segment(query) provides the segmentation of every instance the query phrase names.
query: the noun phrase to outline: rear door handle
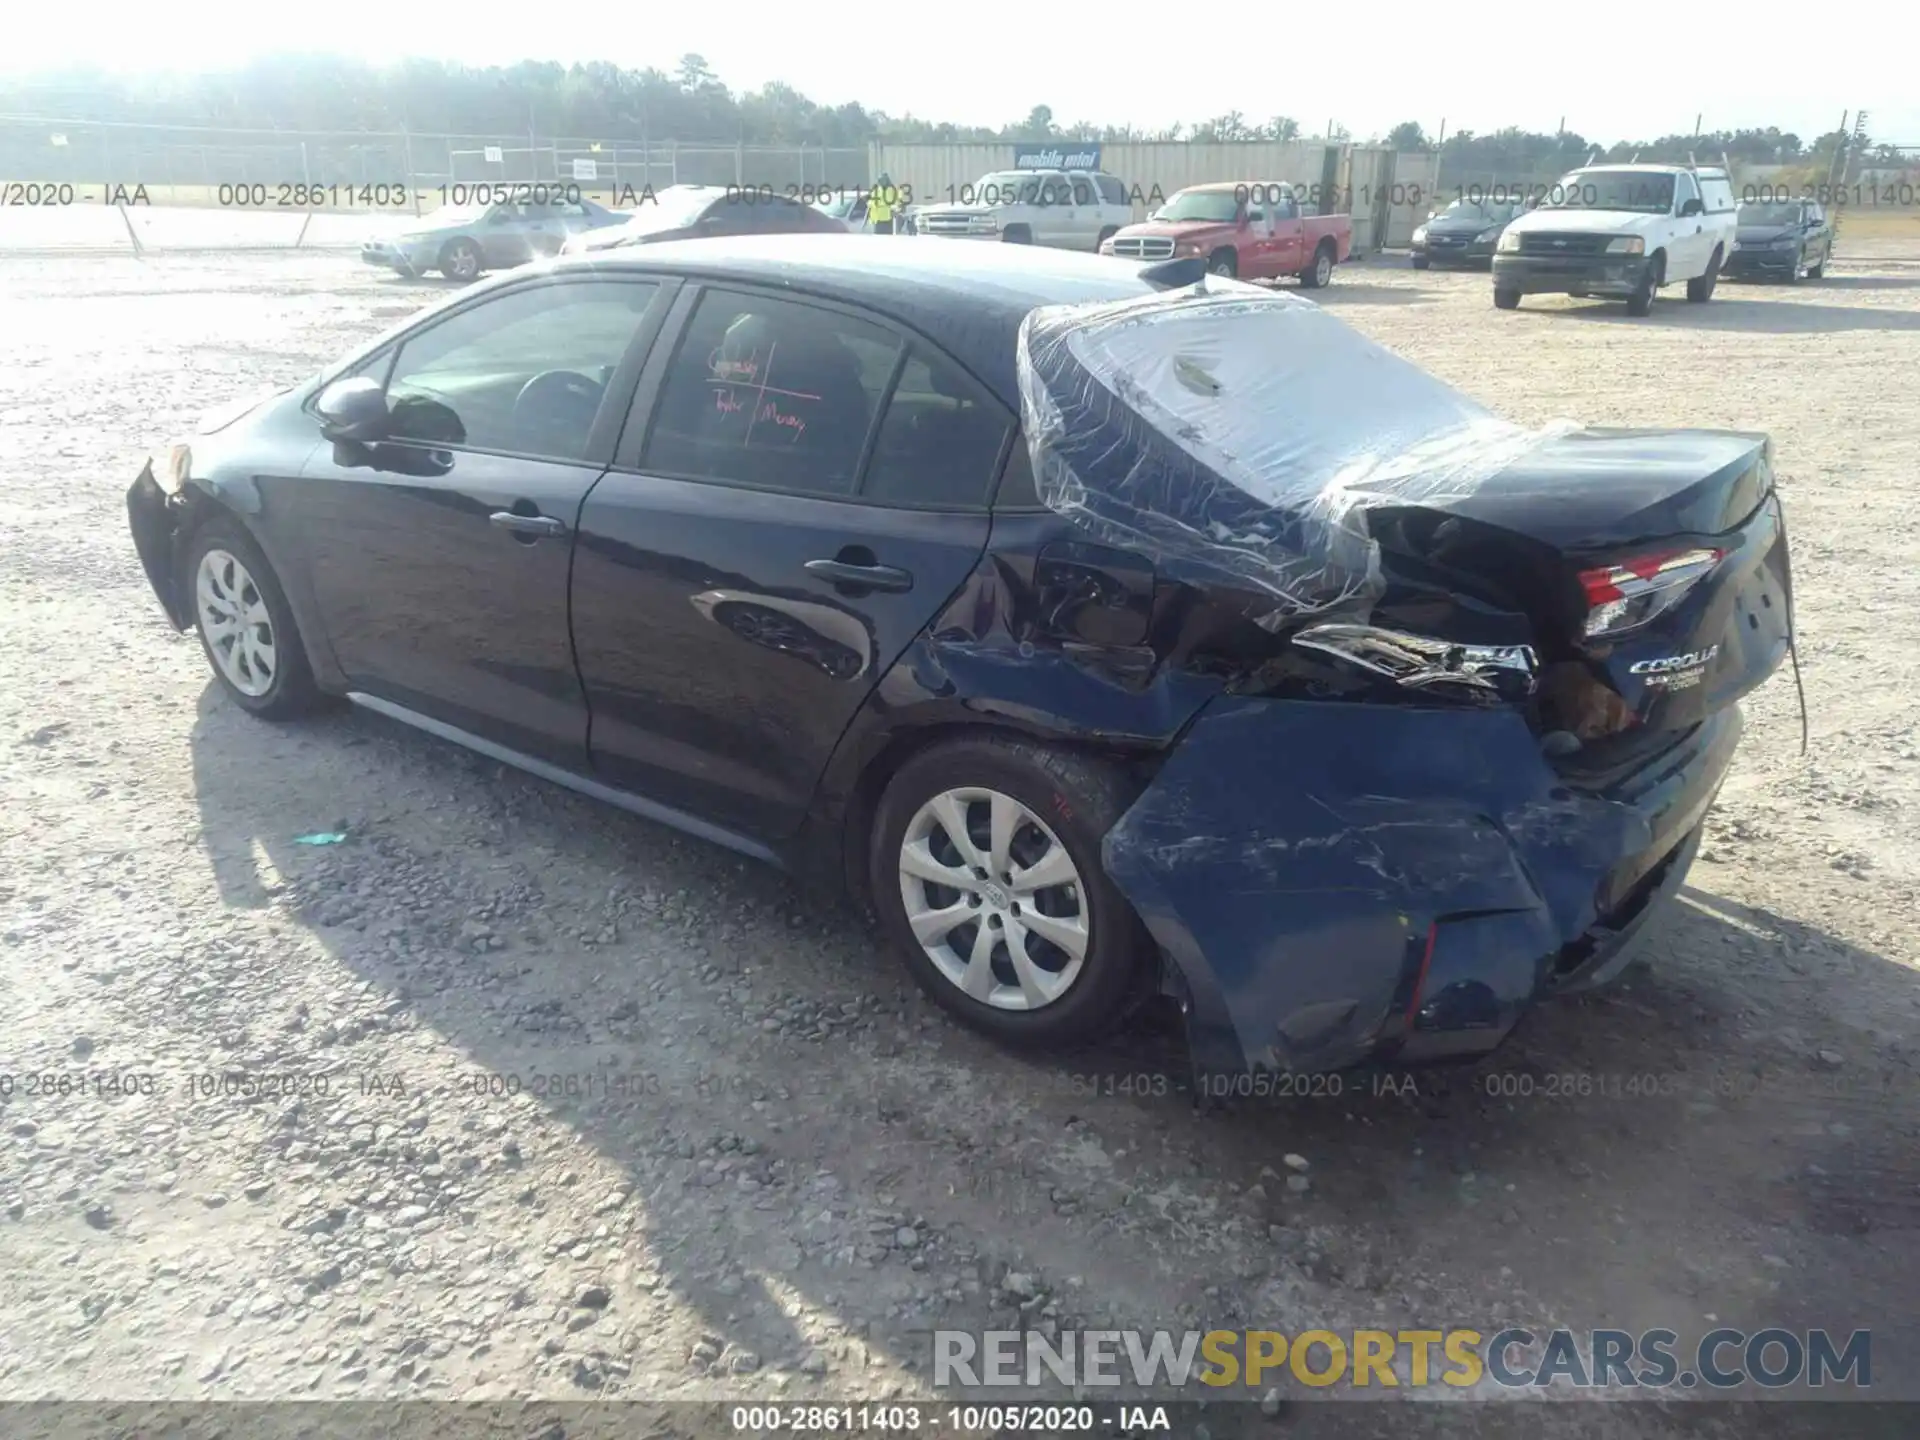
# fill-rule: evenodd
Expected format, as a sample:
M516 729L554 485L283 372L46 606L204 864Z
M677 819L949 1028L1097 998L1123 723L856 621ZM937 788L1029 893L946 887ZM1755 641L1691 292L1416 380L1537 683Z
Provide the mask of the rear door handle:
M500 511L490 514L489 519L493 526L517 533L537 537L556 537L566 533L567 525L559 519L542 515L530 515L518 514L512 511Z
M804 568L811 575L839 586L898 593L911 591L912 577L909 571L895 567L877 564L860 564L834 559L816 559L805 562Z

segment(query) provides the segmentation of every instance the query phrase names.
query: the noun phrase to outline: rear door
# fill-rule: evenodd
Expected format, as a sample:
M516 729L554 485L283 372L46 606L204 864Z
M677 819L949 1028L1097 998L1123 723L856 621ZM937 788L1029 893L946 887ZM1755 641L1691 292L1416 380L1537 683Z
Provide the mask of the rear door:
M611 458L649 339L665 319L667 289L657 279L581 273L517 285L476 298L401 338L359 372L384 380L394 417L391 438L376 445L322 445L307 462L296 498L316 603L333 652L352 687L535 758L580 769L586 764L586 710L571 652L567 608L572 535L582 501Z
M986 544L988 489L1013 431L1013 417L952 361L868 314L792 295L709 285L686 291L646 373L614 467L592 490L583 509L573 575L573 635L592 714L591 759L602 778L740 834L774 840L796 831L836 743L881 676L970 574Z

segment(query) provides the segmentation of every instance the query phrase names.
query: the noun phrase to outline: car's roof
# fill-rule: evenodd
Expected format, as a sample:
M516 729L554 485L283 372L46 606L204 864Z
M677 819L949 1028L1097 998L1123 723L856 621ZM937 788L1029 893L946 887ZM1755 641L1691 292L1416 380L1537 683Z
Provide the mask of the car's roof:
M1292 188L1289 182L1277 181L1216 181L1183 187L1175 193L1202 192L1233 192L1257 190L1263 192L1270 188Z
M556 267L655 271L774 287L868 308L919 332L954 355L1011 406L1017 407L1016 340L1019 323L1034 308L1049 304L1095 303L1152 293L1154 289L1127 260L1045 248L950 240L838 234L782 234L776 235L680 240L587 253L554 261Z
M1597 170L1630 170L1664 174L1690 173L1707 178L1728 178L1727 171L1720 166L1693 166L1646 162L1610 162L1602 161L1578 167L1569 174Z

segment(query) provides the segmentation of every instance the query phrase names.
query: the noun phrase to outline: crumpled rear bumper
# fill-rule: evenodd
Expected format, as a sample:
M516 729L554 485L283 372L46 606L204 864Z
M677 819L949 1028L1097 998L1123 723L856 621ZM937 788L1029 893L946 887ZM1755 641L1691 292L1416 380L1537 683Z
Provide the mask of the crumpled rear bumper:
M1597 982L1627 963L1636 931L1682 881L1740 733L1738 709L1726 709L1629 777L1599 791L1573 788L1547 764L1521 718L1511 713L1221 697L1202 713L1144 794L1105 838L1104 863L1175 966L1197 1070L1279 1069L1300 1072L1470 1056L1495 1048L1529 1005L1549 992Z

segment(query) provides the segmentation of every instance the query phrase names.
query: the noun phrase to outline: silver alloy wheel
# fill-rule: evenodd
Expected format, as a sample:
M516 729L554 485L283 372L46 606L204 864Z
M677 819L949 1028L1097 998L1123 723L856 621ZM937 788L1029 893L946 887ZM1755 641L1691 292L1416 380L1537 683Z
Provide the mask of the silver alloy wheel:
M453 249L450 256L448 268L453 278L460 280L471 280L479 274L479 256L470 244L461 241Z
M1325 249L1321 249L1316 256L1315 267L1316 287L1324 287L1329 284L1333 267L1331 256Z
M196 609L199 625L216 666L225 679L246 696L258 698L270 691L278 669L274 629L264 597L243 563L226 549L212 548L201 557L195 576Z
M1060 1000L1079 977L1090 942L1090 919L1085 888L1068 850L1042 818L1011 796L984 787L962 787L933 796L916 812L903 835L898 862L904 912L917 940L938 971L962 993L995 1009L1036 1011Z

